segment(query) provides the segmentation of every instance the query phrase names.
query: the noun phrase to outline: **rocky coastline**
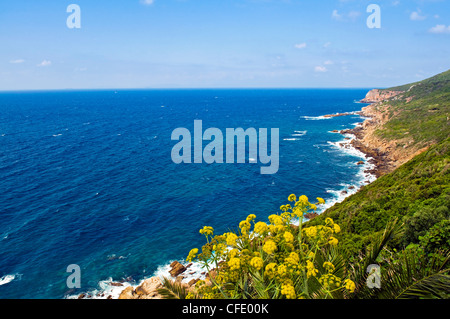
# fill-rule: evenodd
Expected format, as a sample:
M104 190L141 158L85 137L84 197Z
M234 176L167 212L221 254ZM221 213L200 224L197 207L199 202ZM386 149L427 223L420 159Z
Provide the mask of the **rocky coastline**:
M381 106L382 102L395 97L402 92L392 91L387 91L375 89L368 92L365 98L360 101L360 103L371 103L364 107L358 112L353 112L324 115L324 117L332 117L352 115L357 114L366 118L364 122L352 129L338 130L331 131L334 133L339 133L343 135L353 135L354 137L349 143L345 141L346 147L351 146L365 154L374 168L364 172L378 177L391 172L396 168L424 150L417 150L413 152L399 154L397 148L396 141L387 141L379 139L374 132L381 127L388 120L383 115L383 108L389 107L385 105ZM138 286L127 286L120 293L117 299L162 299L158 289L164 288L160 276L155 276L142 281ZM184 274L189 273L189 269L192 264L184 265L178 261L174 261L170 265L167 278L168 279L183 286L188 290L192 290L195 284L200 278L192 279L187 283ZM210 274L208 273L201 273L207 283L209 280ZM317 212L305 217L311 219L317 216ZM355 164L359 165L365 163L361 161ZM110 283L113 285L120 285L120 283ZM214 269L210 272L214 277ZM80 294L79 298L86 298ZM351 139L346 136L346 140Z
M389 109L389 104L384 102L398 98L403 92L399 91L395 91L374 89L368 92L365 98L358 102L363 103L371 103L363 108L359 112L325 115L325 117L346 116L346 115L357 114L366 118L364 122L352 129L347 129L339 131L335 130L333 132L345 135L350 134L354 136L350 143L354 148L360 151L370 158L369 162L376 167L365 172L373 174L378 178L383 175L391 172L428 148L418 149L403 147L399 147L400 142L404 143L404 141L390 140L380 139L375 132L379 129L381 129L388 120L386 109Z

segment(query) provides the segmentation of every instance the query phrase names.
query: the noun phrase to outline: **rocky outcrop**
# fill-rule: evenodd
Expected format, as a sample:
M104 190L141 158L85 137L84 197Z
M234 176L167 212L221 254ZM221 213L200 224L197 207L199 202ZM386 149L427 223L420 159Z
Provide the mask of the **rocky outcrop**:
M175 261L170 264L171 269L169 272L172 277L176 277L185 272L187 268L177 261Z
M151 277L151 278L144 280L140 285L135 288L131 286L129 286L122 291L118 299L162 299L157 290L163 287L163 286L159 277Z
M373 89L367 93L366 97L359 102L364 103L375 103L387 100L392 98L404 92L400 91L395 91L385 90Z
M368 118L360 125L355 128L341 131L341 134L353 134L356 138L351 141L352 146L364 153L371 158L371 163L375 164L376 169L369 171L379 177L390 172L427 149L427 147L420 149L413 147L408 147L414 142L406 133L404 138L395 140L390 140L381 138L375 133L379 130L382 130L385 123L389 121L390 105L387 103L380 103L392 98L396 99L399 98L400 91L383 91L374 89L370 91L361 102L366 103L373 103L361 109L359 114Z

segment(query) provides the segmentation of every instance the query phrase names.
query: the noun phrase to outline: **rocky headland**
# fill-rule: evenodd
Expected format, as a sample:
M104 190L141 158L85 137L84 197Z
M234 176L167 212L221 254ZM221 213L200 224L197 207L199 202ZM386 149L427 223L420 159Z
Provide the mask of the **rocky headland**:
M403 91L395 91L374 89L368 92L365 98L360 101L360 103L370 103L370 105L363 107L359 112L324 115L327 117L344 116L354 114L358 114L367 118L364 122L352 129L347 129L339 131L335 130L331 132L345 134L350 134L356 137L349 142L353 147L359 150L371 158L370 162L375 165L375 169L371 170L370 173L374 174L377 178L383 175L391 172L414 157L427 149L427 147L418 149L413 147L407 147L410 142L407 137L401 140L392 139L388 140L379 137L376 132L382 129L384 125L389 119L389 100L397 99L402 96Z

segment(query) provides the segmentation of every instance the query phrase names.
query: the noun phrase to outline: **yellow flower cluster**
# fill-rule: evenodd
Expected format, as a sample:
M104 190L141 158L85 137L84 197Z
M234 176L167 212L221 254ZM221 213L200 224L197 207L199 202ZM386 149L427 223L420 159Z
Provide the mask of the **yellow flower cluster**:
M257 222L254 227L254 232L261 235L265 234L267 232L268 228L267 224L264 222Z
M341 286L341 279L338 277L332 274L324 274L318 280L321 285L322 283L323 288L327 290L331 290Z
M277 246L273 240L269 240L264 244L263 248L264 252L265 252L270 255L274 253L277 249Z
M253 267L258 270L262 269L264 265L264 262L262 258L259 257L255 257L251 259L250 264Z
M214 231L213 227L208 226L205 226L199 231L200 233L201 234L212 236Z
M318 272L318 271L315 267L313 263L309 260L306 261L307 278L310 278L312 276L316 276Z
M192 249L189 253L187 260L191 261L196 258L210 271L209 267L214 263L216 275L214 279L201 284L189 297L216 298L223 298L262 297L266 298L279 297L293 299L299 296L309 298L345 289L351 292L355 291L355 285L351 280L345 280L341 286L341 281L346 278L339 278L335 271L339 267L331 262L335 260L328 247L339 244L336 234L342 230L331 218L327 218L322 225L308 226L303 225L303 214L309 211L317 209L317 205L321 205L325 203L324 199L318 198L315 204L309 202L308 196L303 195L299 197L292 193L288 198L290 204L282 205L279 213L271 214L268 218L269 223L261 221L256 221L256 215L250 214L239 223L239 232L229 232L213 237L214 228L207 226L199 231L207 237L207 243L202 248L202 253L198 254L199 249ZM326 262L319 263L319 259Z
M228 264L231 270L237 270L239 269L241 265L240 260L239 258L234 257L229 260Z
M287 299L296 299L296 294L294 286L291 284L282 284L281 287L281 294L285 295Z
M189 253L189 254L187 258L186 258L188 262L192 262L192 261L196 256L198 254L198 250L199 249L196 248L192 249Z
M226 242L228 246L235 246L237 243L238 236L235 234L231 232L225 234L226 236Z
M344 282L345 288L346 289L351 293L353 293L355 291L356 287L355 283L351 280L350 279L346 279Z
M284 238L287 243L291 243L294 242L294 237L291 232L287 231L286 231L283 236Z

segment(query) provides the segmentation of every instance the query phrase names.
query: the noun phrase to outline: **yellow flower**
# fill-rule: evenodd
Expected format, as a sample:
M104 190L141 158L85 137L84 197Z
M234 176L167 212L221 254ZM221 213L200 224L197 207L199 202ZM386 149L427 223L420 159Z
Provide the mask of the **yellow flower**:
M246 221L250 222L251 221L255 219L256 219L256 215L252 214L251 214L247 216Z
M273 214L268 217L268 218L270 222L274 225L281 225L283 224L283 220L282 220L281 216L274 214Z
M334 223L334 221L330 218L329 217L325 219L325 224L328 225L328 224L333 225Z
M294 202L295 200L296 202L296 195L295 194L291 194L290 196L289 194L288 201Z
M238 270L240 267L240 259L238 258L231 258L228 263L228 264L230 268L230 270Z
M190 262L195 258L199 250L197 248L195 248L193 249L189 252L188 258L187 256L187 261Z
M307 196L303 195L302 194L299 198L298 202L296 203L304 204L304 205L308 204L309 200Z
M229 253L229 257L232 258L236 257L239 253L239 250L237 249L232 249Z
M355 291L356 287L355 283L349 279L346 279L344 282L345 289L346 289L351 293L353 293Z
M286 231L283 236L286 242L289 243L293 242L294 241L294 237L291 232L287 231Z
M335 269L335 266L330 262L324 262L323 264L323 268L325 268L325 269L328 273L332 273Z
M328 242L330 245L335 246L338 244L338 239L337 239L334 237L330 237L330 238Z
M314 210L318 209L316 208L318 207L314 204L310 204L310 208Z
M251 227L251 224L246 220L240 222L239 227L240 228L242 233L245 234L247 234L249 231Z
M316 237L317 233L317 227L315 226L311 226L313 227L304 228L304 231L306 235L307 236L311 238L312 238Z
M254 227L254 229L255 233L262 234L264 234L267 230L268 228L266 223L262 222L257 222Z
M310 278L312 276L316 276L318 272L317 268L316 270L313 263L309 260L307 260L307 267L306 265L307 273L307 278Z
M211 235L212 235L214 230L213 227L208 226L204 226L199 232L200 234Z
M285 259L286 263L287 263L293 266L298 265L300 259L298 254L295 252L291 252L289 256Z
M318 197L316 198L319 204L325 204L325 200L322 198Z
M338 224L334 224L333 228L335 233L339 233L341 230L340 226Z
M263 259L259 257L253 257L250 262L250 265L256 269L259 270L262 268L263 268L264 264Z
M285 274L286 276L287 271L287 267L283 264L282 264L278 266L278 271L277 269L278 275L280 275L282 278Z
M328 290L333 289L336 287L339 287L341 284L341 279L338 277L332 274L325 274L321 276L318 281L324 288Z
M295 289L292 284L282 284L281 287L281 294L285 295L287 299L294 299L296 298L296 294Z
M274 241L270 240L269 240L264 244L263 249L269 255L274 253L277 249L277 247Z
M236 241L238 238L239 237L235 234L231 232L226 234L226 239L227 245L231 246L235 246L236 245Z
M265 275L266 275L270 278L271 278L275 275L276 269L277 264L275 263L270 263L266 266L265 271Z

